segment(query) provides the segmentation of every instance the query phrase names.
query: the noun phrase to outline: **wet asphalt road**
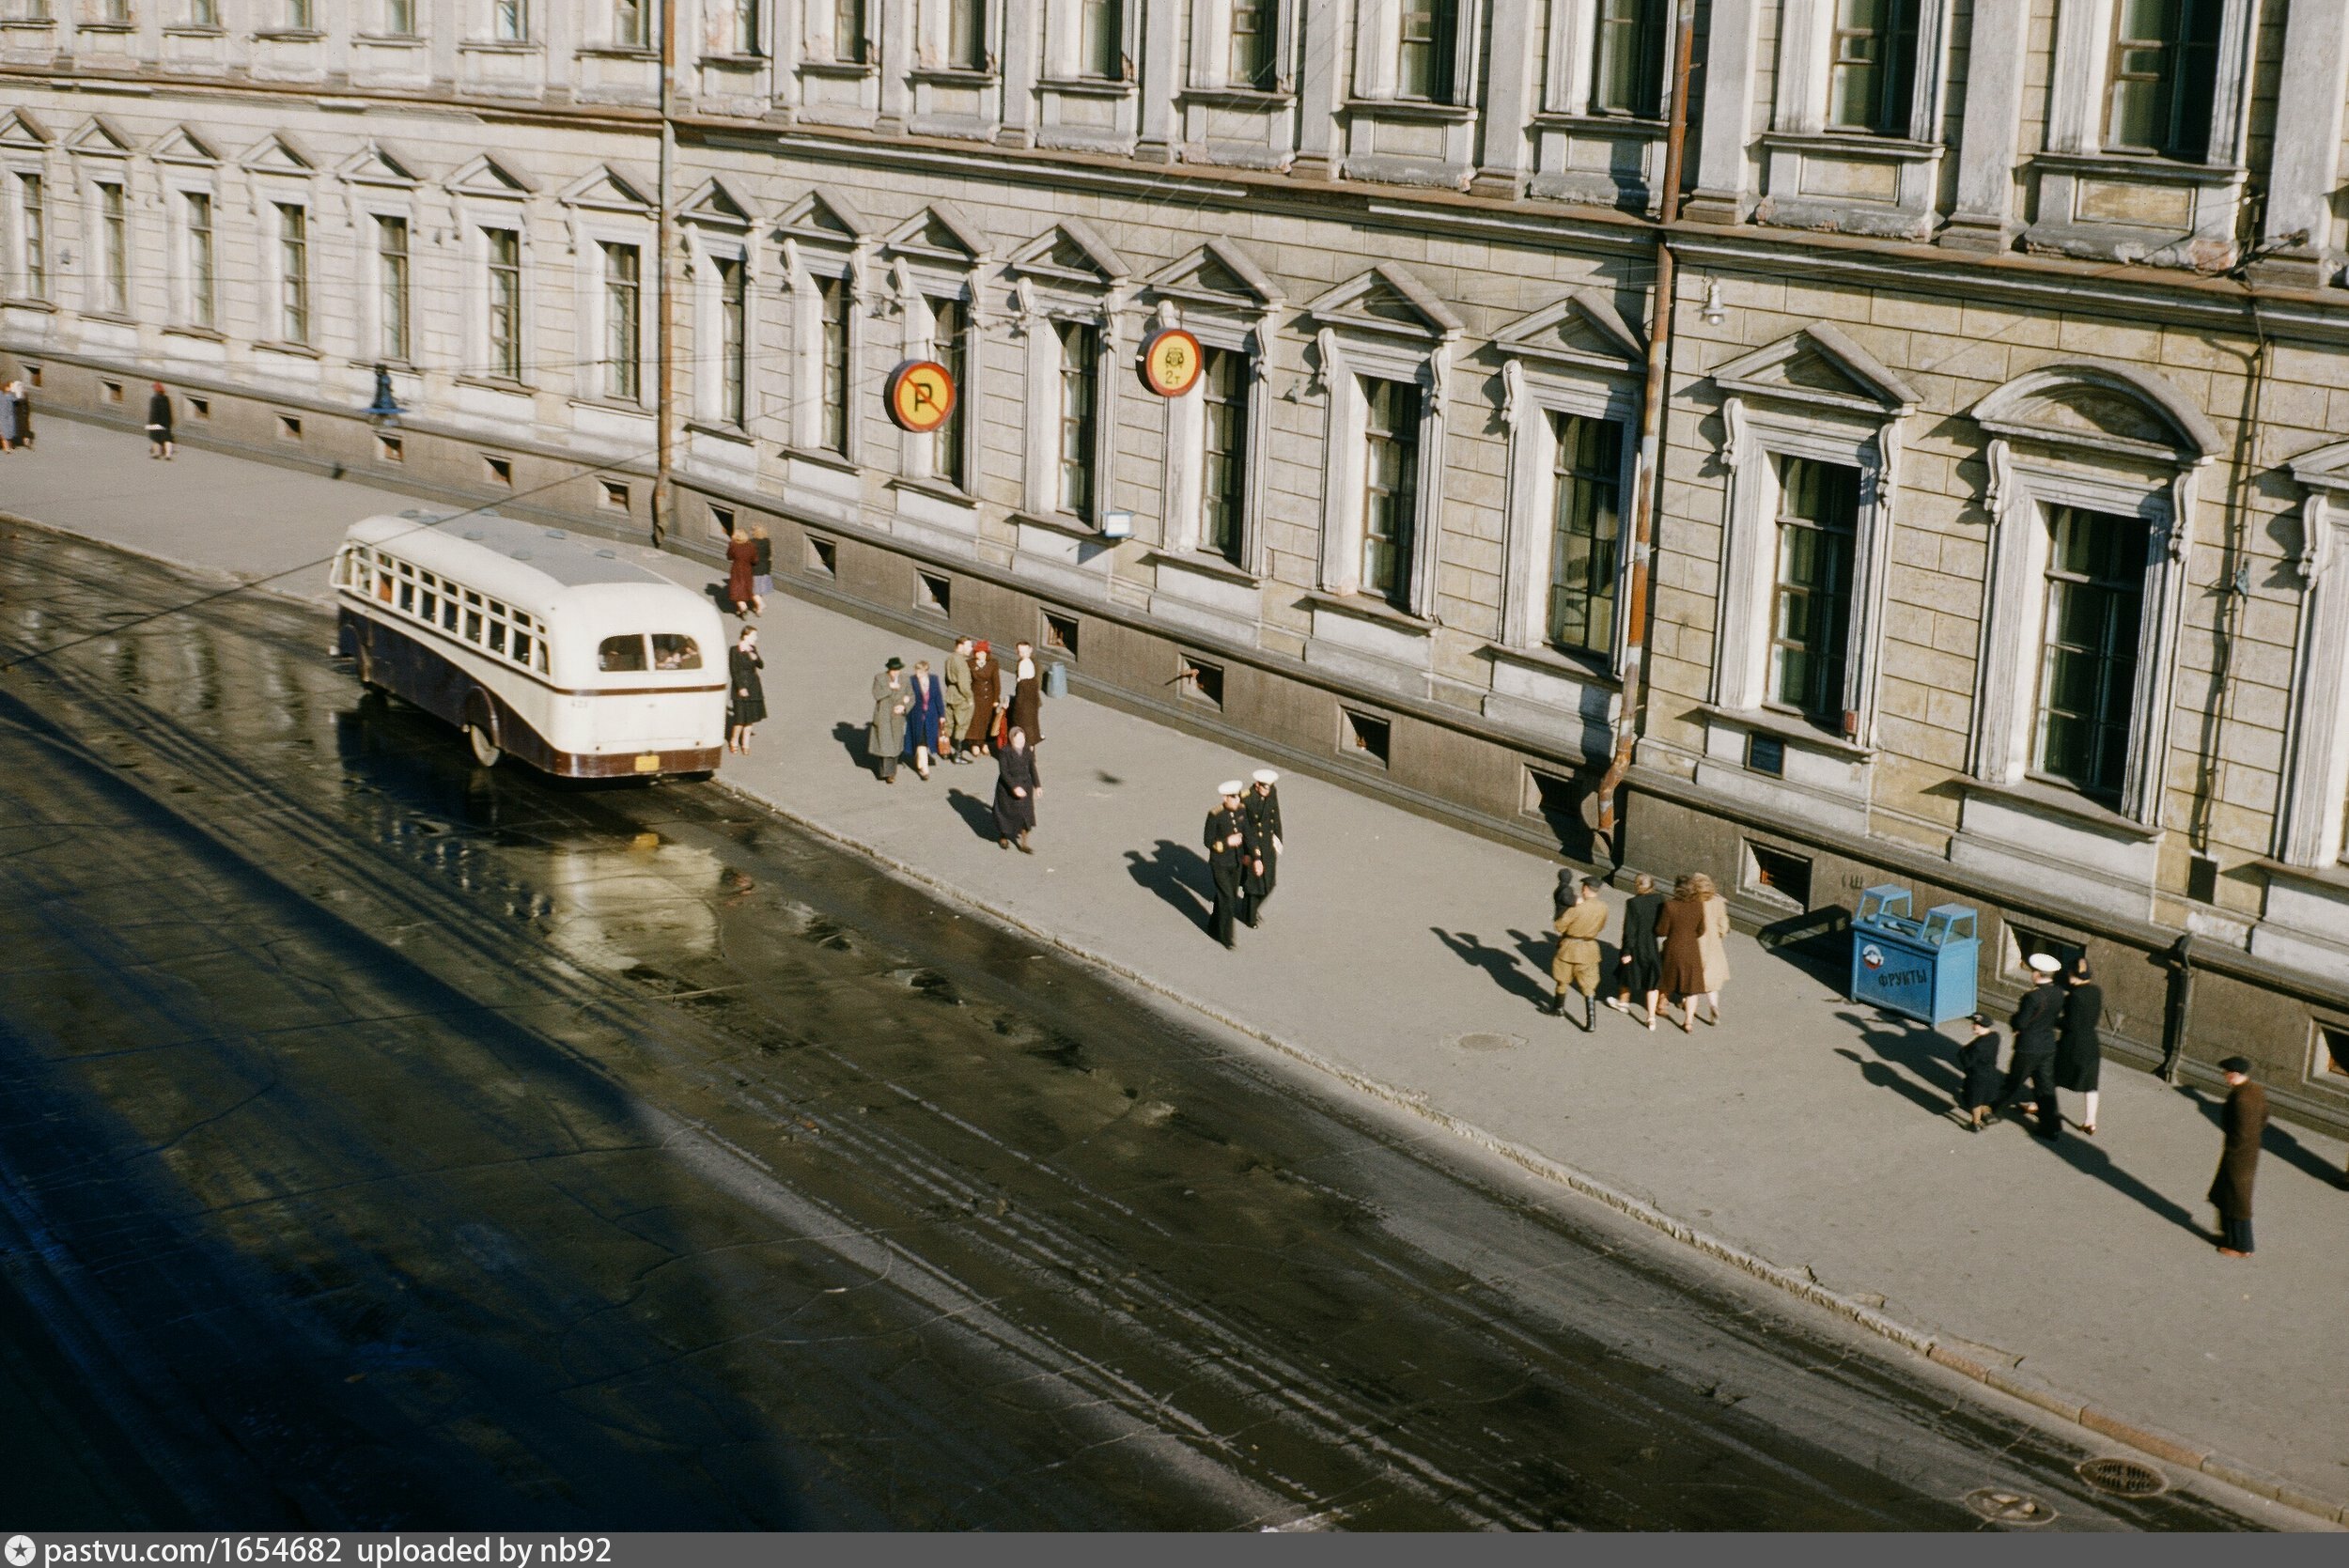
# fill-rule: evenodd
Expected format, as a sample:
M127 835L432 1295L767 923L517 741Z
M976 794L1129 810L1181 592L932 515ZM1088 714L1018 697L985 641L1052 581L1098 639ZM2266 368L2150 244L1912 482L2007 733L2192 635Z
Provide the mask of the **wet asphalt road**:
M410 709L362 703L315 613L242 594L143 625L135 616L204 590L131 557L21 527L0 530L0 656L88 639L0 678L0 1497L8 1529L118 1523L379 1528L1986 1528L1961 1499L1983 1486L2031 1495L2057 1528L2239 1528L2248 1523L2197 1486L2139 1500L2105 1496L2072 1474L2090 1450L1583 1204L1477 1161L1439 1132L1354 1103L757 813L712 785L580 789L472 765L454 734Z

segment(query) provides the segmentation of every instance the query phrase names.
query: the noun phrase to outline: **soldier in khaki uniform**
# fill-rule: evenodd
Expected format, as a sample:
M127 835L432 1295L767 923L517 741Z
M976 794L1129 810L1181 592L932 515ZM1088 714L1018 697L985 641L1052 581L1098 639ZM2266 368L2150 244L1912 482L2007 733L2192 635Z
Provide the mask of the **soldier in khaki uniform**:
M1600 984L1600 939L1609 916L1595 879L1585 878L1579 885L1576 898L1552 923L1559 939L1550 967L1556 992L1552 1010L1559 1016L1567 1016L1566 998L1569 986L1582 995L1582 1027L1587 1033L1595 1031L1595 993Z

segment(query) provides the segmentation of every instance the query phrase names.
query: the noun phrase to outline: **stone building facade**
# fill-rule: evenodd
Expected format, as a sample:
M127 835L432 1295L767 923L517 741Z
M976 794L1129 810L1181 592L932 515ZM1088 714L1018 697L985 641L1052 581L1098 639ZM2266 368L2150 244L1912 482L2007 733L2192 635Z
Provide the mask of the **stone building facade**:
M135 421L150 376L175 389L183 436L618 533L651 528L661 398L677 413L667 542L712 553L729 528L768 525L795 590L907 629L1032 638L1098 694L1490 831L1657 871L1708 870L1775 939L1819 932L1881 880L1983 909L1985 985L2012 986L2028 949L2086 950L2105 970L2118 1053L2257 1054L2283 1106L2340 1125L2349 1110L2349 318L2342 277L2349 10L2335 0L1699 0L1681 218L1657 222L1673 93L1674 0L681 0L665 108L658 0L0 0L0 354L48 410ZM1642 691L1626 707L1631 516L1659 243L1676 259ZM906 436L882 417L881 379L913 356L955 369L961 408L938 435ZM1139 342L1159 324L1189 329L1209 353L1200 390L1163 400L1133 373ZM1591 840L1589 800L1623 723L1638 731L1617 843ZM361 418L381 363L406 411L396 428Z

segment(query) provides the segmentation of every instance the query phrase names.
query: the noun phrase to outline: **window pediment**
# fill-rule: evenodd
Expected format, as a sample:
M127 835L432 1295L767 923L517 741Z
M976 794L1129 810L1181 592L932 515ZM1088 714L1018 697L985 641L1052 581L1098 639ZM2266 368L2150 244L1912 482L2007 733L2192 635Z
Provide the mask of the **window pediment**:
M421 181L406 160L395 154L379 142L370 141L357 154L341 164L336 171L342 179L351 183L412 189Z
M1619 374L1643 366L1647 349L1640 334L1603 296L1593 290L1579 290L1556 303L1519 318L1495 334L1492 346L1496 353L1545 366L1569 365Z
M1434 292L1397 264L1386 263L1321 295L1306 306L1307 316L1321 326L1347 329L1391 337L1400 336L1430 342L1450 341L1465 331L1465 325Z
M163 163L212 166L220 161L214 148L189 127L182 125L173 129L157 141L151 148L151 156Z
M487 154L476 156L450 176L446 183L450 191L464 194L510 200L520 199L534 193L535 187Z
M1971 415L1983 428L2008 439L2108 458L2148 458L2166 463L2198 465L2219 454L2220 436L2210 419L2157 377L2129 366L2101 362L2074 362L2032 370L2007 382L1976 404Z
M901 256L964 271L985 260L991 250L983 233L955 208L941 202L932 204L884 237L883 251L893 257Z
M1146 279L1151 295L1199 307L1258 313L1284 303L1278 286L1237 244L1216 238Z
M775 226L781 236L802 242L833 247L854 247L863 244L871 235L871 225L857 209L832 191L810 190L788 208Z
M558 199L566 206L646 216L655 211L654 204L645 196L639 185L608 165L602 165L563 190Z
M53 138L33 116L22 109L12 109L0 116L0 148L26 151L45 151Z
M239 161L241 166L254 173L272 173L306 178L317 171L318 163L301 146L280 132L265 137L247 151Z
M1921 394L1839 329L1824 321L1719 366L1712 375L1717 385L1735 396L1865 414L1880 419L1905 415L1921 403Z
M1021 247L1007 260L1006 269L1014 276L1101 288L1118 286L1131 276L1131 268L1105 240L1080 219L1068 218Z
M102 116L93 116L66 139L67 150L82 155L126 158L132 150L132 141Z
M707 226L746 230L753 221L748 211L718 179L707 179L680 207L678 215L681 221Z

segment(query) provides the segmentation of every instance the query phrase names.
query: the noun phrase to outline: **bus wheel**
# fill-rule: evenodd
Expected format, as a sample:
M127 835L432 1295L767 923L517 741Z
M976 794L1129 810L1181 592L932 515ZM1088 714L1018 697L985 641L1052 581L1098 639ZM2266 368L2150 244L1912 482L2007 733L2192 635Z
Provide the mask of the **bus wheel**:
M476 724L468 724L465 730L475 762L484 768L495 767L503 753L500 748L490 737L486 728Z

